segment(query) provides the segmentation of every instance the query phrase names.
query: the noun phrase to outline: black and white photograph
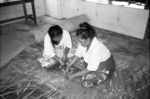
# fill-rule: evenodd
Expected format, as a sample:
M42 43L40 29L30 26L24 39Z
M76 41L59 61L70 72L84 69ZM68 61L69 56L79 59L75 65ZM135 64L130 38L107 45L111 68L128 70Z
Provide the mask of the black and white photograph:
M0 99L149 99L150 97L150 22L150 0L0 0Z

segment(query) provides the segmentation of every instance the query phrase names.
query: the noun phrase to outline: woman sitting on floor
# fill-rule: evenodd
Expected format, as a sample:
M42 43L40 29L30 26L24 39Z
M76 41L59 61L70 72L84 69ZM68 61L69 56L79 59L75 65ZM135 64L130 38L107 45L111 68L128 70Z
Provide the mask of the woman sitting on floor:
M113 73L115 70L115 63L113 57L110 52L108 48L101 42L95 37L95 33L96 34L94 30L88 23L84 22L85 23L80 24L80 29L77 30L76 35L78 37L78 41L79 41L75 56L73 60L69 63L67 68L66 71L69 74L69 70L74 64L75 63L81 58L83 58L87 65L88 66L84 69L76 73L70 74L72 75L68 75L68 78L71 79L76 78L74 77L82 76L82 82L83 86L87 87L91 87L101 83L102 82L111 77Z
M56 64L60 66L60 67L64 65L65 65L65 64L67 61L67 56L69 51L72 47L72 44L71 37L68 31L64 30L59 26L57 25L53 25L55 26L50 27L47 34L45 35L44 42L43 60L41 63L42 63L42 67L49 68L55 66L54 64L58 63Z

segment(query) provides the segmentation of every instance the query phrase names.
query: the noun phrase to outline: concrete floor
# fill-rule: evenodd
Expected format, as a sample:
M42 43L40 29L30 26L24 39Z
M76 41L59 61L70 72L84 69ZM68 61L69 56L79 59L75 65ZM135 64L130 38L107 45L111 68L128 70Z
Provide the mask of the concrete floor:
M59 70L55 71L50 70L48 71L41 68L40 64L37 60L37 58L41 57L43 49L43 42L37 43L34 38L32 34L29 33L30 29L37 28L31 22L20 22L16 23L10 24L1 27L1 61L4 61L1 68L0 73L1 71L0 80L1 80L0 85L0 96L9 99L16 98L21 99L26 96L29 95L27 99L34 99L35 97L39 97L39 99L128 99L141 99L141 98L145 99L149 98L149 59L149 40L141 40L127 36L123 35L110 31L105 30L98 28L94 28L97 33L97 38L105 44L106 44L111 51L115 59L117 70L119 75L118 77L114 76L113 80L104 84L103 84L97 88L91 89L83 88L80 83L80 79L76 79L72 81L66 80L63 76L63 72ZM48 20L52 24L58 20L43 16L45 17L39 17L38 22L43 25L47 23ZM73 40L73 47L76 48L77 43L75 33L71 31L71 35ZM16 92L10 94L6 94L7 92L11 92L14 91ZM20 89L22 91L16 91ZM34 90L34 93L30 93ZM39 29L40 25L37 27ZM46 94L44 93L49 92Z

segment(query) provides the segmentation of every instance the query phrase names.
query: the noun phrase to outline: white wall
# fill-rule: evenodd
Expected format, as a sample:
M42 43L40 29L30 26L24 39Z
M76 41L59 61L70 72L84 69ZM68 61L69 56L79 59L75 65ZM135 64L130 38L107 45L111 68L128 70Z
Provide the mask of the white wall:
M23 8L21 4L17 5L15 5L3 7L0 8L0 20L3 20L17 17L22 16L24 15ZM35 5L36 15L39 16L46 14L45 13L45 5L44 0L33 0L35 1ZM32 12L31 3L27 3L26 5L28 14L31 14Z
M57 18L59 18L59 0L45 0L45 7L46 15L51 16Z
M145 32L147 22L149 14L149 10L138 9L125 7L112 5L103 4L91 2L88 2L84 0L59 0L61 1L60 5L61 13L61 17L63 18L67 18L85 13L90 19L90 23L95 26L101 28L109 30L123 34L134 37L138 38L143 39Z
M39 16L47 14L47 15L52 16L58 18L67 18L75 16L82 14L86 14L90 19L90 23L95 26L101 28L109 30L134 37L143 39L145 32L147 22L149 14L149 10L145 10L139 9L130 8L119 6L102 4L98 3L90 2L88 2L84 0L35 0L36 13L38 17ZM0 20L11 18L24 15L22 7L22 5L12 5L14 6L9 6L1 8L0 9ZM31 5L29 4L27 4L27 8L29 15L31 12Z

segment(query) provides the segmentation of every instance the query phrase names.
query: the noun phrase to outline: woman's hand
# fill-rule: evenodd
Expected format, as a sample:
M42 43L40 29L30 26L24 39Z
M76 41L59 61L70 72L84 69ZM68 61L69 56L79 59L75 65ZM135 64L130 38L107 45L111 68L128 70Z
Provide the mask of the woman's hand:
M67 67L66 72L69 72L70 67L76 62L78 61L76 60L80 59L76 56L75 56L70 63L69 62Z
M60 66L61 67L65 65L65 62L58 57L56 56L52 57L59 62Z
M65 73L65 78L71 80L75 77L74 76L67 73Z

